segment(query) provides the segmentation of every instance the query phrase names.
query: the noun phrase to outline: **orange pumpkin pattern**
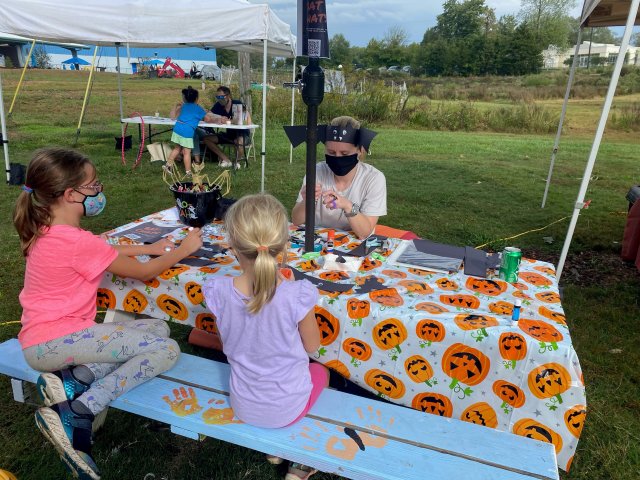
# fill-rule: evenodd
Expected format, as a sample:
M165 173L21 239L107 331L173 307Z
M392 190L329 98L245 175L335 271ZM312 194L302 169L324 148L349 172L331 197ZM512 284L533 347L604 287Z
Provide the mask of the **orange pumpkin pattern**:
M401 380L386 372L379 369L373 369L366 372L364 379L366 384L384 396L395 399L402 397L405 392L405 388L404 384Z
M416 326L416 335L421 339L427 341L429 346L433 342L440 342L445 339L446 330L443 324L437 320L429 319L423 319L418 322Z
M497 426L498 422L495 410L486 402L479 402L470 406L462 412L460 419L467 422L489 427L494 428Z
M548 363L537 367L530 371L528 378L528 382L529 388L534 395L539 398L544 399L555 397L561 402L560 395L569 389L571 385L571 378L567 370L561 365L557 363Z
M184 304L175 298L166 294L162 294L158 296L156 303L160 309L166 313L172 319L183 321L187 319L189 313Z
M340 332L340 322L337 318L322 307L316 306L315 309L315 316L321 336L321 345L326 346L332 343L337 337Z
M553 268L550 264L522 259L519 282L511 284L496 278L475 278L460 272L447 275L422 269L392 266L378 258L363 259L361 271L355 274L323 270L323 258L303 259L297 251L289 251L282 259L288 268L322 280L351 282L358 286L369 280L381 287L361 295L356 288L346 292L321 291L315 314L322 345L314 355L318 361L361 386L394 402L428 413L508 431L554 444L558 455L558 465L568 469L585 421L586 405L582 373L572 346ZM179 264L146 282L109 275L104 277L96 299L99 308L118 308L185 323L212 333L217 333L216 317L207 310L201 289L208 278L239 275L241 269L231 254L211 257L210 265L194 266ZM336 232L334 246L349 249L362 243L351 234ZM516 298L522 299L521 319L518 323L510 320ZM398 240L392 239L384 256L394 250ZM153 221L158 222L161 217L154 213ZM210 236L211 241L224 241Z
M521 330L535 339L542 342L554 342L556 343L562 341L564 337L561 332L545 321L526 319L522 318L518 322L518 326Z
M450 346L444 353L442 360L442 369L448 376L470 386L476 385L484 380L488 373L490 362L488 357L478 350L460 343L457 343Z
M382 350L388 350L394 348L400 351L399 347L401 343L405 341L407 337L407 330L401 321L396 318L389 318L380 322L373 327L372 332L373 339L376 345Z
M359 360L364 361L368 360L372 354L372 350L370 346L365 342L361 340L354 338L347 338L342 345L343 350L352 357Z
M465 285L465 287L475 293L478 293L489 296L496 296L504 293L507 289L507 283L500 280L495 280L483 279L475 277L469 277Z
M116 298L114 292L107 288L98 288L97 293L96 302L97 308L104 308L111 309L115 308L116 304Z
M441 394L430 392L425 392L414 396L412 400L411 407L420 411L445 417L452 417L453 410L453 406L450 399L446 396Z
M514 408L519 408L524 405L526 398L525 393L516 385L505 380L496 380L493 385L493 392L505 403Z
M133 289L127 293L122 303L123 310L128 312L137 313L142 313L148 305L148 302L146 298L139 290Z
M563 443L562 438L558 433L541 423L529 418L524 418L513 424L512 432L518 435L553 444L555 448L556 453L559 453L562 448Z

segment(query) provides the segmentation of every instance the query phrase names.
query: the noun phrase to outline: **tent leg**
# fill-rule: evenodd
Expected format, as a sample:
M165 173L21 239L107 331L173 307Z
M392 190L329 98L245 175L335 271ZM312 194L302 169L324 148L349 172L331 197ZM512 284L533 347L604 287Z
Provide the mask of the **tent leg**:
M267 80L267 40L263 40L263 82L262 89L262 127L261 150L261 192L264 193L265 183L265 158L266 154L265 150L266 138L266 120Z
M22 84L25 73L28 67L29 62L31 61L31 57L35 46L36 41L35 38L32 42L25 64L23 68L19 82L13 97L12 102L9 109L9 115L11 115L13 110L14 105L18 95L20 88Z
M632 0L619 52L607 92L592 147L580 187L577 199L568 231L563 247L556 271L556 278L560 279L564 265L580 211L584 206L584 200L599 148L606 124L621 71L628 48L629 42L640 4L640 0Z
M124 119L123 112L122 90L121 81L121 69L119 51L120 42L116 43L117 67L117 78L118 90L119 104L121 123L121 137L124 142L124 125L122 122L123 117Z
M8 145L8 140L6 128L6 124L3 99L2 81L2 77L0 73L0 112L1 134L1 139L3 147L4 157L6 169L6 180L8 185L10 178L10 163Z
M291 125L294 125L295 101L295 88L291 88ZM296 71L296 56L293 59L293 64L292 83L295 83ZM289 163L292 164L293 147L294 146L290 145L290 156Z
M73 145L75 147L77 143L80 133L84 115L85 113L92 86L93 78L95 67L96 58L98 50L98 46L95 46L94 53L92 61L90 74L88 80L84 98L80 116L79 121L77 127L75 139Z
M559 147L559 143L562 132L563 125L566 114L568 102L575 73L577 66L582 33L583 29L579 28L574 56L570 72L564 99L562 109L561 115L555 139L554 147L552 153L550 165L542 201L541 208L545 207L548 191L555 162L555 158Z

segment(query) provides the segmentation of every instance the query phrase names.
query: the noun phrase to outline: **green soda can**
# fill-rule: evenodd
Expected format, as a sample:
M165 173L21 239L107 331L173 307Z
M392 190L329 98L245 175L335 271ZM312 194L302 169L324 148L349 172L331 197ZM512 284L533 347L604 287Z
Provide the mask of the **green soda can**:
M518 281L518 276L519 268L522 256L521 250L515 247L507 247L502 251L501 264L499 271L499 278L513 284Z

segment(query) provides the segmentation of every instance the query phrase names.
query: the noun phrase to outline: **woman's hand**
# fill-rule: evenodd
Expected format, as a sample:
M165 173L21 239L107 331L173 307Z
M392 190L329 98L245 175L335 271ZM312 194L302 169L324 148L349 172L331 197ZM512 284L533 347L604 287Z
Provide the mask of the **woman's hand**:
M326 208L331 210L340 209L349 212L351 211L353 204L349 199L343 196L339 195L333 190L328 190L323 193L322 198L323 203Z
M148 246L148 255L156 256L160 256L170 252L176 248L174 242L166 238L163 238L158 241Z
M322 194L322 186L320 183L316 183L315 188L315 201L319 200ZM303 202L306 202L306 184L303 184L302 189L301 188L300 193L303 199Z

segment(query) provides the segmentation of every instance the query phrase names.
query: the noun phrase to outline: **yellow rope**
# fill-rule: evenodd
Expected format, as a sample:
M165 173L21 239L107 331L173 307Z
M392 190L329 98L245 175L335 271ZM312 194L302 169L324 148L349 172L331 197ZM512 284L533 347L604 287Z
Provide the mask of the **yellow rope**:
M517 238L526 234L543 230L570 217L571 216L565 216L545 226L539 228L526 231L513 236L497 239L475 247L479 249L496 242Z

